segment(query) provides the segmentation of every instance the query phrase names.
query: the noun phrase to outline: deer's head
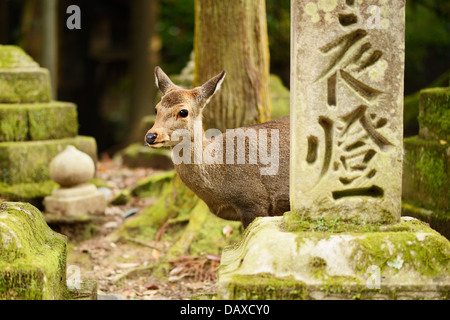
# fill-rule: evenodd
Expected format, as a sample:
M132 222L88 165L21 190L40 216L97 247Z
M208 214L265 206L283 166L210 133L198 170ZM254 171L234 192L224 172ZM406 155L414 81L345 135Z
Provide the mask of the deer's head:
M155 67L155 72L156 84L163 94L161 100L155 107L156 117L154 125L147 133L145 137L145 142L152 148L171 147L177 144L180 140L172 141L172 134L175 130L182 129L189 131L192 138L194 135L194 121L202 121L202 113L204 108L218 89L225 78L226 72L224 71L209 80L201 86L193 89L185 89L174 84L164 72L159 67Z

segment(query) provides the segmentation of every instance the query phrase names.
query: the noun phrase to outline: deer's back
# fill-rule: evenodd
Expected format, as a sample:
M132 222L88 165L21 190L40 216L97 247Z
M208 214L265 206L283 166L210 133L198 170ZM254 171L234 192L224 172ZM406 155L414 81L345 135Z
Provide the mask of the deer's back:
M208 164L182 164L174 166L183 182L201 198L209 207L212 212L225 219L236 220L242 220L242 215L249 211L251 215L264 216L280 215L289 210L289 151L290 147L289 140L289 116L260 124L239 128L222 134L221 138L215 138L204 152L214 156L216 151L222 148L222 163ZM238 140L245 138L245 164L237 164L237 152L243 150L238 148ZM234 148L235 156L234 161L230 163L231 158L226 156L226 151L231 146L226 143L230 144L230 135L237 136L234 140ZM257 164L251 164L249 151L257 149ZM266 135L266 145L258 143L260 134ZM278 143L278 154L271 154L276 148L272 148L271 143ZM261 152L266 152L266 164L261 163ZM255 131L258 139L247 138L254 135L247 130ZM273 162L267 165L267 161ZM262 174L264 168L266 174Z

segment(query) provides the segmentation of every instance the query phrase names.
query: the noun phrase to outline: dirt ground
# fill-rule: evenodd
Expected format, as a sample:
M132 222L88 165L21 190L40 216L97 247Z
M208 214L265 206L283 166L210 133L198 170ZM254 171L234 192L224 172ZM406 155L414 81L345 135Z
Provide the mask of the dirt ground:
M182 257L175 261L169 261L168 267L169 275L163 278L155 276L153 266L162 259L170 247L170 243L163 241L154 240L146 242L131 239L119 241L112 236L113 232L129 217L123 218L124 214L141 209L153 203L156 199L148 198L134 198L126 204L118 206L108 205L104 216L93 236L88 238L84 237L69 238L67 265L67 280L78 276L82 279L91 279L97 282L99 298L116 299L165 300L178 299L188 299L200 294L203 298L215 293L216 288L215 277L220 257L215 256L201 257ZM124 167L104 157L98 162L97 171L97 177L105 180L108 188L100 189L112 198L122 190L131 186L141 179L144 179L157 172L151 169L142 168L132 169Z

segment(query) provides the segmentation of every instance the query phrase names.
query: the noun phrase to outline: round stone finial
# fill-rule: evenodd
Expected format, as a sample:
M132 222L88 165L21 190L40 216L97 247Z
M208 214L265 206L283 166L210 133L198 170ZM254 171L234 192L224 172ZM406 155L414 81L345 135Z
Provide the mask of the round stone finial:
M80 151L70 144L66 149L54 158L51 160L49 169L50 178L59 184L63 187L72 187L86 182L94 177L95 171L95 166L94 162L90 156Z

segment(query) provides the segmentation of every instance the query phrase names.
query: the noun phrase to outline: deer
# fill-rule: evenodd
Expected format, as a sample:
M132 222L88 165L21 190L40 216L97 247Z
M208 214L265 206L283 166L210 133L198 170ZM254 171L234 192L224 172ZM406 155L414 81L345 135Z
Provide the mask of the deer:
M223 133L216 129L213 136L208 138L202 126L202 114L204 109L221 86L227 71L221 72L200 86L192 89L186 89L173 83L160 67L155 67L156 85L162 93L161 101L155 107L156 116L154 124L147 132L143 141L151 148L171 148L175 171L185 185L206 203L211 212L222 219L240 221L245 229L257 217L278 216L290 210L289 185L290 120L288 116L262 123L227 130ZM267 154L275 154L270 168ZM179 155L177 162L174 155L177 151ZM179 158L186 160L181 162Z

